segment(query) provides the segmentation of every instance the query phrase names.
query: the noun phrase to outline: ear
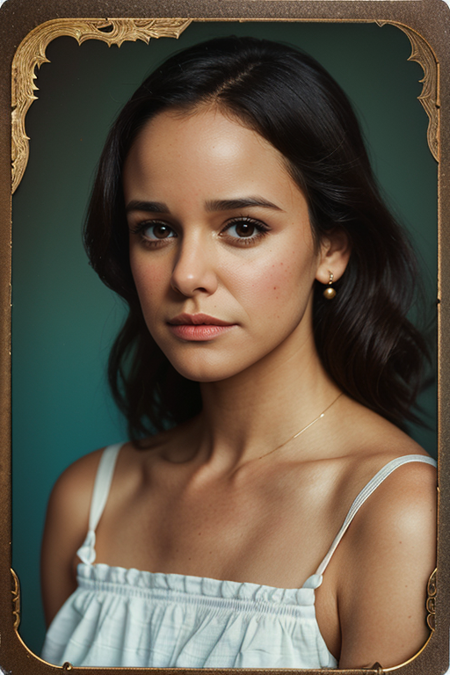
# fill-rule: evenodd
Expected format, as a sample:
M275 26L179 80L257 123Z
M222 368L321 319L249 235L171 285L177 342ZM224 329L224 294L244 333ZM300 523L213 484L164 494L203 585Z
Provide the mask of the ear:
M320 246L319 263L316 272L315 278L322 284L328 284L331 272L335 282L343 275L349 260L351 252L350 242L347 233L342 229L337 227L324 237L323 236Z

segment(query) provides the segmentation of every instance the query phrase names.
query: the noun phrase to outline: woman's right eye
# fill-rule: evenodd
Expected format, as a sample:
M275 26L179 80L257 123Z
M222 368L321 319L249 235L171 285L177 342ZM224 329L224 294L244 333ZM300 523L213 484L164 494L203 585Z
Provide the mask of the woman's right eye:
M147 242L157 242L177 237L176 233L168 224L161 222L151 222L147 221L139 224L136 227L132 228L132 232L141 236L142 239Z

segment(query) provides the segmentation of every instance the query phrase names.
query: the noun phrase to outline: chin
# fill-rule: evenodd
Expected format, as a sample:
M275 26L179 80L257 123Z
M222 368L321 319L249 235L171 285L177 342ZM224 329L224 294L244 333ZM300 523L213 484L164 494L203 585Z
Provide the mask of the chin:
M168 356L169 360L178 373L187 379L201 383L216 382L225 380L236 375L247 368L235 363L230 367L230 360L228 359L226 364L214 363L209 363L204 359L195 363L186 363L186 360L182 361L177 359L172 359Z

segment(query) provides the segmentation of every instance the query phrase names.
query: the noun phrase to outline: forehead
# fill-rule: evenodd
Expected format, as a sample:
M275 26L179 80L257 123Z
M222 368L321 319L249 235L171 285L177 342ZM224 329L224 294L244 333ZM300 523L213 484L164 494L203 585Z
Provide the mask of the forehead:
M201 158L207 161L209 154L219 161L222 156L224 160L232 159L240 148L251 149L255 152L273 156L274 159L282 160L282 155L267 141L259 134L245 125L235 116L223 112L216 106L205 106L191 111L171 110L161 112L148 122L140 132L133 144L127 159L131 157L133 161L142 161L149 150L155 151L163 149L165 153L176 154L180 159L183 155L184 150L188 149L193 160Z
M283 155L259 134L229 114L225 114L216 107L209 107L188 113L170 110L160 113L147 123L137 137L126 159L124 170L124 188L126 192L147 186L157 189L183 185L194 191L204 188L222 192L228 190L234 191L239 187L254 191L255 187L272 191L281 190L286 193L301 192L288 173Z

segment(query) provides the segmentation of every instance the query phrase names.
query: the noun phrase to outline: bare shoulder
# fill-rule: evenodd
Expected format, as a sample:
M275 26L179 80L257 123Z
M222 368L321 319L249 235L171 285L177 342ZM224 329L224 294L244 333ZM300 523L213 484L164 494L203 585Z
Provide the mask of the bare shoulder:
M344 540L344 546L353 547L352 560L372 552L375 544L379 552L384 547L392 551L395 546L411 547L420 546L421 542L432 539L434 545L436 523L437 475L435 465L428 454L412 439L400 430L384 420L378 421L375 417L371 422L374 433L368 433L366 442L363 452L356 451L347 465L346 475L349 483L352 475L358 475L359 489L366 485L378 475L380 479L372 484L374 489L359 510Z
M87 533L88 527L90 504L97 470L103 449L99 449L77 460L62 473L54 485L48 504L41 553L41 571L42 593L46 618L49 623L63 603L76 587L76 580L73 572L75 553L82 543Z
M384 667L394 666L409 658L420 649L427 636L425 601L427 581L435 565L436 543L436 473L434 465L418 460L401 464L381 482L360 509L342 542L341 562L345 564L345 575L340 567L338 596L341 616L342 644L340 667L361 667L377 661ZM398 441L392 449L386 450L382 444L366 460L370 466L378 464L380 468L391 460L408 455L428 456L423 450L400 432L391 436Z
M395 468L372 493L355 518L347 540L358 545L359 552L364 553L363 543L372 548L374 539L369 545L370 537L375 535L378 548L383 545L391 547L397 540L412 546L420 544L430 531L434 533L436 522L436 491L437 487L436 470L433 465L420 461L411 461Z
M103 450L99 449L82 457L69 466L58 478L53 488L48 505L48 516L52 516L55 511L55 516L67 516L70 522L74 521L86 525L88 521L89 507L97 470Z

